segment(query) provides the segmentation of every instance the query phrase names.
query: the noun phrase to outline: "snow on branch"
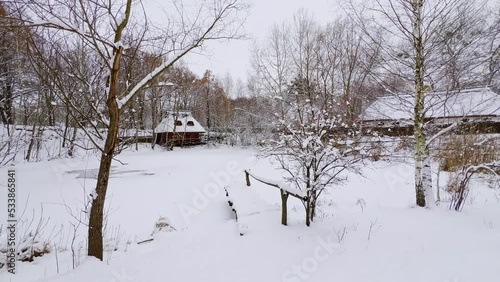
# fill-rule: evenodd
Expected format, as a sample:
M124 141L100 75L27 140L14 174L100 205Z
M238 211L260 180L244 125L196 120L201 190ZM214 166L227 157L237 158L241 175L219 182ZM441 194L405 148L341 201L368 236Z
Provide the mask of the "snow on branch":
M224 18L228 16L233 10L238 11L245 8L243 6L239 5L237 0L231 0L229 1L222 1L219 5L215 5L215 8L212 22L208 25L206 29L200 33L198 37L190 44L183 48L172 53L170 59L167 60L147 75L125 95L121 95L117 97L118 107L120 109L127 105L135 94L145 87L165 70L171 67L172 65L183 57L192 50L201 46L203 42L208 40L227 39L235 38L236 35L222 36L218 30L219 23L222 25L221 28L227 28L229 23L224 23ZM199 30L198 26L195 30Z
M481 165L472 165L468 167L465 171L465 175L466 174L470 172L473 173L481 169L484 169L489 171L496 175L498 175L498 174L495 170L500 168L500 161L494 161L494 162L479 164Z
M138 92L145 87L154 79L158 76L165 70L170 67L184 56L190 51L198 47L200 42L196 42L198 43L191 45L186 48L173 52L171 58L165 61L159 66L146 76L129 91L126 95L122 97L117 99L119 109L128 104L133 96Z
M445 128L444 128L438 132L434 135L429 138L426 142L426 146L428 146L438 138L443 135L447 133L458 126L459 124L460 123L456 122L452 124Z
M289 194L293 196L301 199L305 201L307 200L307 195L302 191L291 187L285 183L283 182L276 181L262 177L251 174L249 170L245 170L245 174L246 173L256 180L267 185L272 186L285 191Z
M67 31L78 35L88 40L89 40L92 44L94 40L104 45L109 47L113 47L113 44L111 42L84 30L81 29L69 23L63 21L57 18L53 18L45 20L41 19L25 20L21 20L24 24L25 27L34 27L38 26L57 29ZM15 19L18 20L20 19Z
M488 142L493 140L499 138L500 136L494 135L496 136L493 136L487 137L480 141L473 144L475 146L481 146Z

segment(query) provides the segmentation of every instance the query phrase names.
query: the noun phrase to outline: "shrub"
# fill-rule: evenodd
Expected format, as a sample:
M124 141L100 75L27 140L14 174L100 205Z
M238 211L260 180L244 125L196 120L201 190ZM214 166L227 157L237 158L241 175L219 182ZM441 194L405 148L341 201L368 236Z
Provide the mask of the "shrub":
M18 244L17 249L17 261L25 261L32 262L35 257L40 257L51 252L51 248L49 242L38 239L34 232L29 232L27 235L23 236ZM0 269L6 264L6 258L8 250L7 241L7 234L0 232Z
M152 235L153 235L160 232L169 232L177 230L171 225L169 221L166 217L162 217L160 216L156 222L155 225Z
M493 162L489 163L485 163L478 165L464 166L453 175L448 182L447 191L451 194L450 209L452 208L457 211L461 211L469 193L470 189L469 187L470 181L473 175L479 172L488 172L496 177L499 175L495 172L500 169L500 162Z
M500 158L500 146L494 138L484 141L486 137L479 135L454 135L442 140L439 147L437 156L442 170L450 172L461 170L461 168L469 166L492 162Z

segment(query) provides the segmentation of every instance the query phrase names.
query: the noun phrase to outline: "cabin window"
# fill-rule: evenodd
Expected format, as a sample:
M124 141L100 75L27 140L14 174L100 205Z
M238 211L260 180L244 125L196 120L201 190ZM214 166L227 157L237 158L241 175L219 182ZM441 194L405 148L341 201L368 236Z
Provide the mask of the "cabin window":
M175 121L175 126L182 126L182 121L178 120Z
M188 121L187 124L187 126L194 126L194 122L192 121Z

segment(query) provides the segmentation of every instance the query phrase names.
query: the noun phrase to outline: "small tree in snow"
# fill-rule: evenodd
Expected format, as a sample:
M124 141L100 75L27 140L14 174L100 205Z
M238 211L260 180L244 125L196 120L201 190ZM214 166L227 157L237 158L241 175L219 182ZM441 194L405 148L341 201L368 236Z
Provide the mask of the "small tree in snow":
M297 189L305 192L308 198L303 202L306 210L306 225L309 226L316 214L317 200L324 191L334 185L338 185L347 180L347 176L344 172L351 171L358 172L357 168L361 160L361 155L354 139L355 133L348 130L348 125L343 123L342 117L333 113L334 106L322 99L315 86L306 79L299 78L294 80L288 88L287 97L276 97L286 105L284 115L275 114L278 120L278 132L274 139L269 142L265 150L266 154L275 158L279 163L281 169L287 173L286 181Z

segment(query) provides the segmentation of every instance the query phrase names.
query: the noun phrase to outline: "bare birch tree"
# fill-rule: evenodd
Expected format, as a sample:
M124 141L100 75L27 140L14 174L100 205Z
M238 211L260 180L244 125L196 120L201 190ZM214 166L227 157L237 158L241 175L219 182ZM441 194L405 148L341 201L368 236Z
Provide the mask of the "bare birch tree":
M350 1L346 2L348 11L357 18L364 31L366 41L381 42L373 38L374 30L380 30L384 32L386 40L379 45L384 61L375 77L382 82L396 79L403 82L403 89L395 90L402 92L408 91L414 95L413 108L413 124L415 143L414 149L415 163L415 181L416 203L420 207L430 206L434 204L430 163L431 159L427 140L428 136L428 107L425 97L432 87L444 77L442 70L451 66L456 60L458 52L454 51L448 60L443 60L443 43L442 36L444 32L449 36L470 31L468 24L460 24L463 20L463 15L478 12L482 7L480 1L450 0L439 1L429 0L393 0L383 1L378 0L371 2L365 1L361 3ZM464 46L460 47L458 43L452 47L457 48L462 52ZM384 86L389 91L393 91L390 87ZM444 31L449 28L449 33Z

